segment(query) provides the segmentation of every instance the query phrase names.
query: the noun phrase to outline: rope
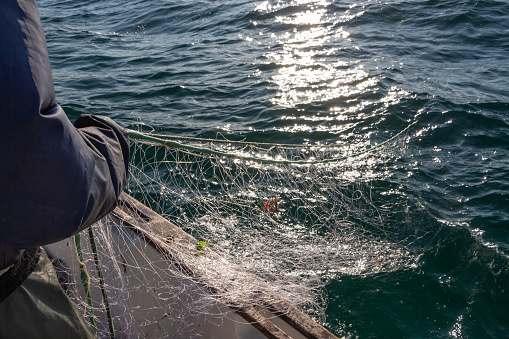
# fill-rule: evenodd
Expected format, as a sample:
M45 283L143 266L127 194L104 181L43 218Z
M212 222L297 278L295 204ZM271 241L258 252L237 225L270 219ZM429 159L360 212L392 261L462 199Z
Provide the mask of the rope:
M137 132L157 138L165 140L173 140L192 141L196 141L204 143L219 143L237 145L243 145L265 147L273 147L296 148L314 148L326 146L329 147L341 147L341 145L320 145L298 144L290 144L272 143L262 142L240 141L225 139L215 139L209 138L191 137L171 135L167 135L152 133L143 133L135 130L127 129L128 132Z
M373 151L392 141L408 130L408 129L417 122L414 121L402 130L387 140L377 145L363 151L345 156L327 159L317 160L288 160L265 158L246 156L214 150L202 147L183 144L175 141L163 139L150 134L147 134L131 130L127 130L130 140L138 140L171 148L182 149L199 153L213 155L228 158L239 159L269 164L288 164L305 165L322 164L342 161L350 158L359 156ZM253 146L255 143L242 142ZM268 144L280 146L279 144ZM212 139L203 139L207 141ZM313 146L316 147L324 147L322 146Z
M90 288L90 278L87 272L86 266L84 262L84 259L81 242L81 237L79 233L74 235L74 242L76 247L78 258L79 263L81 280L85 290L86 295L85 316L88 315L90 322L92 326L92 332L96 333L97 326L95 322L93 309L93 305Z
M93 254L93 257L98 275L100 288L102 293L103 302L103 306L106 312L107 316L108 323L110 335L111 338L114 338L114 328L111 313L110 307L106 292L103 275L98 256L94 233L91 225L88 229L89 234L89 238Z

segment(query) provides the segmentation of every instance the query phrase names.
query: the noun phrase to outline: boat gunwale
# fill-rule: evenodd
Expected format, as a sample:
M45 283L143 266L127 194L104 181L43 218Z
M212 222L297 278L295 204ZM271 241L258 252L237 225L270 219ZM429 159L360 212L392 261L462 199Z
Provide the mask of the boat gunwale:
M219 292L215 287L200 280L199 274L188 265L176 253L169 250L169 243L176 243L176 238L179 244L191 248L196 245L197 240L177 226L131 196L123 192L120 198L120 203L111 214L118 219L122 225L129 228L167 258L187 275L194 278L206 288L210 293L215 294ZM270 298L273 302L265 302L264 306L270 312L307 338L312 339L338 339L337 337L302 311L280 296L275 293L271 293ZM246 307L228 299L225 304L269 338L280 339L292 337L273 322L270 317L265 317L252 306ZM139 224L137 218L143 219L143 228Z

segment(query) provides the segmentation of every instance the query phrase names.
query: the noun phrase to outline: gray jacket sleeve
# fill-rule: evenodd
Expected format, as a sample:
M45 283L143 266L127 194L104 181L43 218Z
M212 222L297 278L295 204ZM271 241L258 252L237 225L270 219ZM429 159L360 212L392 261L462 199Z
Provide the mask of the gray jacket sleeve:
M124 130L109 118L86 115L79 117L74 125L69 121L62 108L55 102L53 85L44 35L40 22L35 0L1 0L0 5L0 254L59 241L76 233L103 217L114 208L126 182L129 151L127 136Z

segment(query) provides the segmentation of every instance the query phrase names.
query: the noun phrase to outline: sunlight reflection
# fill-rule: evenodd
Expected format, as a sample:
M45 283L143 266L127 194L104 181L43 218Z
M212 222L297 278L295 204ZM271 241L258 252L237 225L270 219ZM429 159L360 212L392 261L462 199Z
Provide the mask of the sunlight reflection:
M361 94L368 89L377 85L378 80L369 76L362 68L362 66L357 66L346 69L342 69L335 65L326 65L314 62L309 59L303 58L304 63L287 67L282 67L277 75L273 76L273 81L279 86L279 93L272 100L273 103L284 107L294 107L300 104L305 104L313 102L324 102L341 97L349 97Z
M295 6L311 4L313 6L327 6L331 0L296 0L292 1L275 1L277 2L269 1L265 1L256 6L256 11L267 11L276 10L282 8L282 7Z
M317 11L310 10L300 13L298 13L292 17L288 17L280 16L276 17L276 22L280 22L289 24L298 25L317 25L322 23L322 18L326 12L325 9L315 10Z
M274 21L293 26L293 30L287 31L280 35L272 34L272 38L282 47L264 54L269 64L277 64L279 72L270 78L279 88L278 92L272 100L273 104L289 108L304 104L315 103L324 103L337 98L356 96L378 85L378 80L367 73L358 61L343 61L334 57L340 50L339 46L349 39L349 33L338 27L337 23L346 21L353 16L347 13L339 18L335 16L330 16L328 9L330 3L326 1L303 0L285 4L286 8L291 7L287 15L276 15ZM279 1L274 4L265 1L256 8L261 11L276 11L284 6Z
M345 31L345 23L364 14L363 6L332 3L332 1L299 0L295 1L264 1L256 8L278 28L268 32L261 28L259 34L270 39L267 45L267 51L264 55L264 66L257 70L256 75L267 72L267 78L275 85L277 90L270 99L271 103L284 109L279 124L272 129L289 134L315 135L321 132L323 136L334 135L332 139L324 143L337 143L337 155L326 154L328 156L341 156L357 154L376 145L379 141L376 126L378 119L372 120L373 117L385 115L389 107L412 94L395 87L388 89L380 88L380 73L371 71L359 55L361 48L353 43L349 32ZM368 179L387 175L386 171L379 169L380 165L395 155L385 146L377 149L377 157L368 154L360 155L341 163L349 167L349 171L342 170L342 179L351 180ZM336 164L328 164L323 167L333 169ZM338 11L338 7L344 7L343 12ZM371 127L366 127L366 120Z

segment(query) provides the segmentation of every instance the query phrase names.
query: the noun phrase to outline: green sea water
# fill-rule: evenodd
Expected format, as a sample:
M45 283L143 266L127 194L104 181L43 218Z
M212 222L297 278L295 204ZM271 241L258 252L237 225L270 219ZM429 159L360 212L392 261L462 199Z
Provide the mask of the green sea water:
M411 249L418 258L416 264L397 270L373 274L342 273L335 276L327 286L326 327L339 336L366 338L507 338L509 334L509 5L506 1L250 1L241 0L213 1L97 1L39 0L39 7L48 45L58 100L72 120L82 113L108 115L124 127L133 127L139 122L152 126L156 132L186 136L215 137L219 133L227 138L285 143L324 142L377 143L390 137L415 121L397 158L367 169L373 175L356 179L358 185L369 186L374 206L394 210L384 221L391 232L411 241Z

